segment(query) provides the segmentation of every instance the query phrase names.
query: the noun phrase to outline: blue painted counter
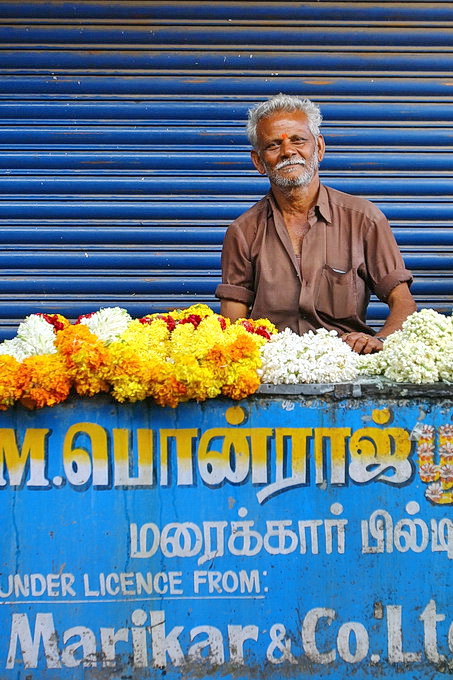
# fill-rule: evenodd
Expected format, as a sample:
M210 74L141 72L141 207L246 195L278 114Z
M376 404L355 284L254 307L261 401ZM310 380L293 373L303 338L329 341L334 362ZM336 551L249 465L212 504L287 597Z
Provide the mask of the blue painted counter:
M106 397L69 401L62 405L33 412L18 407L0 414L0 494L4 535L0 550L0 680L195 678L255 679L260 678L400 678L404 680L443 678L453 671L453 620L452 587L453 531L451 495L453 453L452 386L392 386L377 384L283 388L263 387L260 394L239 403L222 400L185 404L172 411L145 402L120 406Z

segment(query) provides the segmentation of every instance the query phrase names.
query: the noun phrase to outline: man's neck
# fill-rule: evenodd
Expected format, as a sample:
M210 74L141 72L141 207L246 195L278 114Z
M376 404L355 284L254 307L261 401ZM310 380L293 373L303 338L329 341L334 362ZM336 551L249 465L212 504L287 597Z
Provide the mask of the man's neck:
M283 214L297 214L306 215L315 203L318 195L320 183L319 177L315 177L310 184L306 187L283 188L275 185L271 185L273 195L280 209Z

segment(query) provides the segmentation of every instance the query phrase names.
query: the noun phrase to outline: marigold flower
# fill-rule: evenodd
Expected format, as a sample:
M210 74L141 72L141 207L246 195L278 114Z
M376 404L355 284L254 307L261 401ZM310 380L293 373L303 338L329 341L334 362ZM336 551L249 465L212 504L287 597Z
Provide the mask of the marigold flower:
M5 410L14 404L21 396L22 390L19 384L20 378L20 371L21 365L14 357L6 355L0 355L0 410Z
M168 356L174 360L174 361L181 360L186 356L190 356L195 357L194 349L197 344L200 351L200 344L201 336L199 331L196 332L195 327L191 324L178 324L174 331L172 332L170 342L168 348Z
M149 393L149 386L152 374L152 367L146 354L141 355L137 352L135 347L120 341L112 343L109 347L109 363L101 369L101 374L104 380L110 384L112 388L112 395L117 401L122 402L128 401L133 402L139 401L145 399Z
M28 408L41 408L45 406L52 406L63 401L68 397L71 387L71 381L64 358L56 354L49 354L29 357L24 360L20 367L19 376L19 384L22 389L21 403Z
M222 394L235 400L240 400L254 393L260 385L260 380L256 372L244 370L237 375L235 381L231 384L224 385L222 388Z
M160 406L168 406L174 408L182 401L187 401L187 388L184 383L178 380L175 374L175 370L172 364L168 362L159 366L155 365L151 371L151 378L149 386L149 394Z
M221 369L225 367L229 359L228 351L227 347L220 344L216 344L207 352L205 360L208 364L212 364L216 368Z
M118 340L125 343L134 348L138 354L147 353L150 361L165 360L168 355L169 349L168 341L170 337L170 332L165 320L157 319L151 325L147 324L142 324L140 319L131 322Z
M233 371L242 366L244 362L248 363L250 368L258 369L261 365L260 347L264 344L267 344L267 340L255 334L251 334L244 329L241 325L232 325L225 331L225 345L228 356L229 364L229 369Z
M77 393L82 396L93 396L101 392L107 392L109 388L108 383L101 377L100 370L106 366L109 360L109 352L105 344L90 331L85 324L77 324L66 328L58 333L55 342L57 351L65 360L68 372Z
M186 400L192 399L200 401L215 397L221 394L221 389L224 379L224 375L222 371L218 371L213 365L206 361L198 361L192 357L192 360L187 362L181 362L175 365L175 373L177 378L185 384L187 392L186 395Z

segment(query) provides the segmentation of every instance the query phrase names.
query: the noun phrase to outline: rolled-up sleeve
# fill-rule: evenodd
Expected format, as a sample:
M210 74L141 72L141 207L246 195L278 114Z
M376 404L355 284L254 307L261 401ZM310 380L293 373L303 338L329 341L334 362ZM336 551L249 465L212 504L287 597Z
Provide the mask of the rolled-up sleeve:
M218 299L227 299L243 303L248 306L252 305L255 297L255 293L253 289L253 268L250 256L249 248L245 238L238 224L233 223L228 229L225 236L222 252L222 283L217 286L215 294Z
M405 268L404 262L391 229L383 214L381 219L372 223L367 233L366 240L366 251L367 269L371 287L379 299L386 301L391 291L398 285L405 282L410 286L413 279L411 272Z

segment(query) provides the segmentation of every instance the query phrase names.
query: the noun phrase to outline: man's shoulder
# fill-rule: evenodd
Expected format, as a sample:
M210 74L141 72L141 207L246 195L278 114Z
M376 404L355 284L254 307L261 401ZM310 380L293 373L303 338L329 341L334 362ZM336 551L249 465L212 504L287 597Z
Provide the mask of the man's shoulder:
M385 216L379 208L373 203L367 199L344 192L325 185L324 186L327 192L329 201L332 207L336 206L347 211L353 211L362 214L364 218L367 218L373 221L385 219Z
M263 216L268 214L269 206L269 202L268 195L266 195L234 220L230 225L228 229L232 231L238 230L244 232L248 232L256 230L257 226L263 222Z

